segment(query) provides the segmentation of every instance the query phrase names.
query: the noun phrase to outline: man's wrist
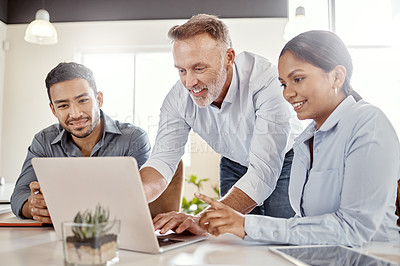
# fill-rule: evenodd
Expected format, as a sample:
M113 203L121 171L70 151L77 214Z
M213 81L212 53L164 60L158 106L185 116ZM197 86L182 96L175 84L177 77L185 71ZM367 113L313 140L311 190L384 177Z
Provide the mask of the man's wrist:
M22 208L22 216L24 216L26 218L32 218L32 215L30 209L29 198L24 204Z

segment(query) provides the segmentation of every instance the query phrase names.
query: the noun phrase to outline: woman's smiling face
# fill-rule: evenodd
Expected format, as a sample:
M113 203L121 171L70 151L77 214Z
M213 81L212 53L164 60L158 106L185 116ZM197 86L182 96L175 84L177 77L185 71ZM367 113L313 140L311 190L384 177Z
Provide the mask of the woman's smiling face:
M278 65L279 79L282 85L284 98L292 105L300 120L307 119L313 119L319 128L345 97L341 89L342 83L340 78L346 71L344 67L339 65L329 72L327 72L305 61L298 58L291 52L287 51L280 57Z

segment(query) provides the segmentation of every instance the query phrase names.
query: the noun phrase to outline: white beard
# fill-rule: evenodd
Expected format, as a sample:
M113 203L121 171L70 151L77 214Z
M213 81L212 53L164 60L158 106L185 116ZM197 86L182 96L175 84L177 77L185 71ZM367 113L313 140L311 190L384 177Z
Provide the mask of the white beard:
M222 91L227 78L227 71L225 67L224 66L224 60L221 61L221 66L218 77L208 85L201 87L197 86L191 89L205 88L209 89L208 90L206 97L196 97L191 94L190 94L192 98L196 105L203 108L209 105L216 100L221 93Z

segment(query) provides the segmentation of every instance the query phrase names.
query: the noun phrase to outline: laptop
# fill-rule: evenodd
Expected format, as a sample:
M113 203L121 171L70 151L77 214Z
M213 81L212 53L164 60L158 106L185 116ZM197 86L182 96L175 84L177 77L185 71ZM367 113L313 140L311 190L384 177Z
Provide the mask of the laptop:
M32 158L33 167L39 182L58 238L62 238L61 222L66 221L72 221L78 211L94 210L96 205L100 203L104 207L108 208L110 212L110 219L115 219L121 220L121 226L119 238L119 248L129 250L150 253L159 253L203 240L205 236L171 234L158 237L154 229L150 212L145 196L136 160L132 157L72 157L68 158Z

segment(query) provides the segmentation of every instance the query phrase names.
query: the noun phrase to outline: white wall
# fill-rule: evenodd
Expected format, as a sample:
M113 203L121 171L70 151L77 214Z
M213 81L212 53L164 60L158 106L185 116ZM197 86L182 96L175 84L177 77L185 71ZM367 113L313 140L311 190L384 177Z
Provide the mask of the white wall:
M4 44L6 43L7 29L7 25L1 21L0 22L0 46L2 46L0 50L0 152L2 149L2 144L1 140L2 136L2 132L1 128L2 128L3 106L4 96L3 97L4 87L5 69L6 53ZM1 152L0 155L0 171L2 168L2 163L1 159L2 157ZM0 172L0 176L2 174L1 170Z
M40 46L27 43L22 39L27 25L7 25L7 38L10 43L10 50L6 53L5 64L5 72L1 70L1 63L4 59L4 54L0 52L0 74L5 73L5 77L4 96L0 102L3 106L3 115L1 140L2 144L0 166L0 174L5 176L7 182L14 182L18 176L29 145L35 133L52 123L56 122L49 109L48 102L44 80L48 72L61 61L74 61L76 51L89 48L108 49L114 47L130 49L148 47L170 47L170 43L167 37L167 31L171 26L185 22L181 20L166 20L162 21L139 21L107 22L55 23L59 38L59 43L53 46ZM284 43L282 34L287 19L230 19L225 21L230 28L233 45L237 52L245 50L257 53L266 56L276 63L279 52ZM202 178L213 178L212 183L217 183L219 156L213 152L207 151L207 153L192 155L192 166L186 170L186 174L195 174ZM4 25L0 25L0 36L5 32Z

